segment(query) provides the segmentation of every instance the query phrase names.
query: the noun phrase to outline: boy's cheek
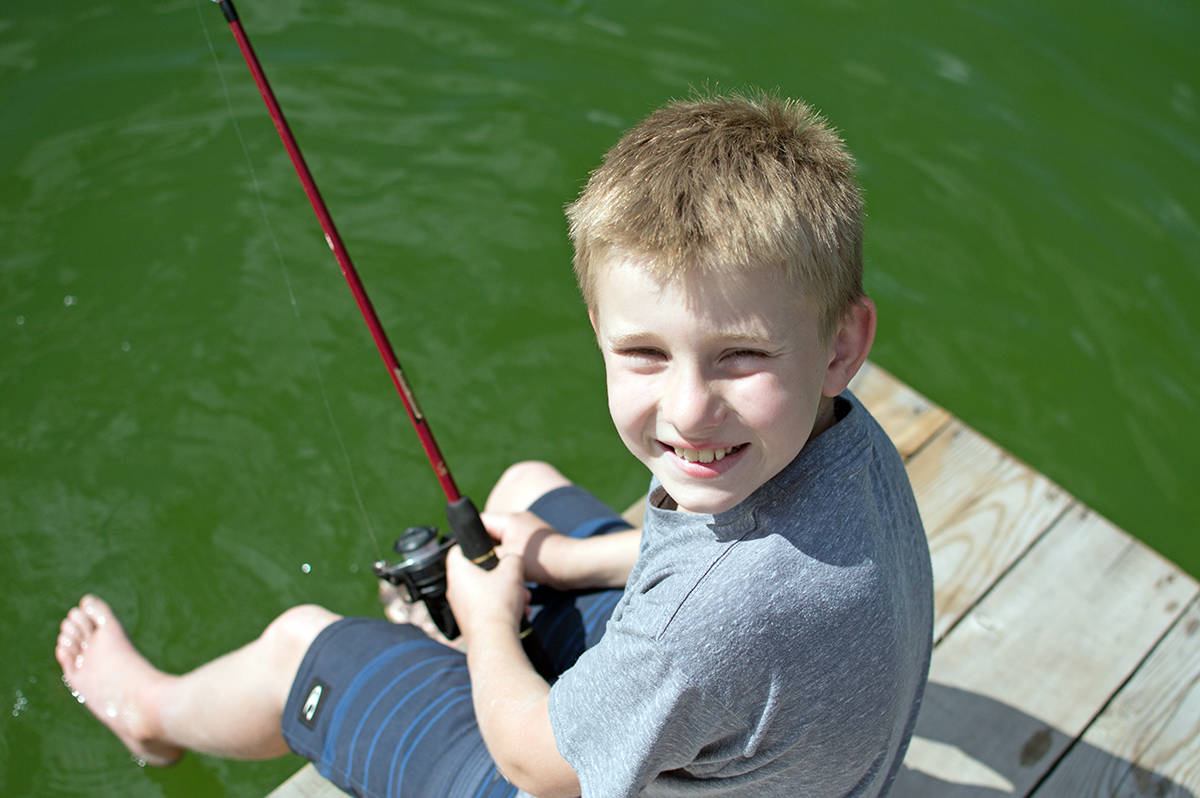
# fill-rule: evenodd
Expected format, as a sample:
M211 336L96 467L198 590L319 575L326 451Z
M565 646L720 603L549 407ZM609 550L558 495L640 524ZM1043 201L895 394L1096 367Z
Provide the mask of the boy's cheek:
M610 394L618 393L627 398L632 399L636 398L645 401L651 401L660 393L663 375L656 373L645 373L629 367L620 367L607 370L607 383Z
M635 399L624 399L618 398L610 403L609 409L613 424L625 445L640 459L643 455L642 450L654 436L654 414L642 406L637 405Z
M615 421L618 417L627 418L634 416L642 409L652 402L651 395L644 380L639 380L630 375L611 374L608 383L608 391L609 409Z

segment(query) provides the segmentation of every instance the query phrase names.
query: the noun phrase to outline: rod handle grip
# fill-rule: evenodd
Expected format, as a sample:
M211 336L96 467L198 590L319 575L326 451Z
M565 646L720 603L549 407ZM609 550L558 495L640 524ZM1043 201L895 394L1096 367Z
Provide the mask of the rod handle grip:
M469 497L463 496L447 505L447 517L452 535L457 541L464 555L473 563L486 570L492 570L499 562L495 550L493 540L484 527L477 509Z

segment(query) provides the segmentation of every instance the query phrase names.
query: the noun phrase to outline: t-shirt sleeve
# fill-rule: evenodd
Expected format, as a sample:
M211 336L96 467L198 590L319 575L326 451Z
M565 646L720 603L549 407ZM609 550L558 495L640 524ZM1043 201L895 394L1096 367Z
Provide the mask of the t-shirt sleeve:
M678 657L670 658L659 641L625 623L612 622L600 642L586 652L552 687L549 700L550 717L558 750L578 773L583 793L590 798L613 798L640 795L655 775L691 765L715 729L720 728L724 709L703 700L704 686L681 666Z

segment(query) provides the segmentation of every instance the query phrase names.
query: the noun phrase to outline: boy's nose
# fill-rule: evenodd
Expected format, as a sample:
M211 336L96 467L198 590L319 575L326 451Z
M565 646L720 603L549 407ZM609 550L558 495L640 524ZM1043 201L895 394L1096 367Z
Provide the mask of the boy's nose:
M661 402L662 417L677 433L686 438L696 438L712 431L722 423L724 412L724 404L714 384L700 370L689 367L678 367L673 369L665 387Z

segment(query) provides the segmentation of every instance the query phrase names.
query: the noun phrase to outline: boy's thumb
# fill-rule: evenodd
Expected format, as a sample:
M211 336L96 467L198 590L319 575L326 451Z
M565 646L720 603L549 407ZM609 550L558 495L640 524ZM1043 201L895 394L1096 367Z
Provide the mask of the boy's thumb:
M507 525L507 520L508 516L504 514L481 512L480 519L488 533L496 540L501 540Z

